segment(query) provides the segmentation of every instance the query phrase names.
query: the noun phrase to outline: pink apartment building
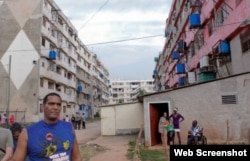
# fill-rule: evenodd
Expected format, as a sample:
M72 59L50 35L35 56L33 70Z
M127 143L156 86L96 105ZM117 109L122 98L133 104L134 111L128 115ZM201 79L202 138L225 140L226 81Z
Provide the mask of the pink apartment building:
M157 60L155 70L153 75L155 79L156 87L161 89L174 88L180 86L202 82L233 75L249 71L250 61L250 1L246 0L177 0L173 0L172 6L166 23L165 35L166 37L165 45L161 54Z
M250 33L250 0L173 0L173 2L166 22L165 33L165 44L161 53L155 58L156 64L153 74L155 87L158 92L152 94L144 95L143 99L144 119L145 142L147 146L152 146L160 144L160 137L157 130L158 126L158 121L163 112L172 113L173 108L178 106L180 113L184 114L185 120L181 125L182 132L181 137L185 145L187 137L187 132L191 124L192 120L196 119L203 128L209 144L218 143L245 143L250 144L250 101Z

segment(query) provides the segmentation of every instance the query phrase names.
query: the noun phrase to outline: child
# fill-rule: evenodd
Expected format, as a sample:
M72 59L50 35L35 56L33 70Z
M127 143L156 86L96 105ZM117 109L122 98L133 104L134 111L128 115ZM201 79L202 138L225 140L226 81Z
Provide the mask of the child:
M166 126L167 136L167 145L173 145L174 143L174 137L175 133L172 121L171 119L168 119Z

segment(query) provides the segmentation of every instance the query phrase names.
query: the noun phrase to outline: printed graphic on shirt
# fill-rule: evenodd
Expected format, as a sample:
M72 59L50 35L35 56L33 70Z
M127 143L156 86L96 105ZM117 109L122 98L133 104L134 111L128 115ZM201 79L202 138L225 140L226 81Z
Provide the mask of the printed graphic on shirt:
M54 137L52 133L47 133L45 137L45 140L40 141L40 147L44 150L38 155L43 156L45 156L51 159L51 161L67 161L69 160L69 156L68 156L67 152L61 152L58 153L57 151L60 147L64 149L66 151L69 149L70 145L70 141L68 140L64 141L58 138Z

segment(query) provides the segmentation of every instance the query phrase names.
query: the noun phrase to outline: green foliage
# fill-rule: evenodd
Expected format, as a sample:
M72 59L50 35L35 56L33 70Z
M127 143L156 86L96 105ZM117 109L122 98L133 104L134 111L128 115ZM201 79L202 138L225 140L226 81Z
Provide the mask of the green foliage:
M135 145L135 141L130 141L129 143L129 147L127 153L127 155L126 155L129 160L132 160L133 158Z
M166 154L164 150L152 150L141 147L140 150L139 156L141 160L142 161L166 161ZM135 141L130 141L129 143L129 147L127 153L127 155L126 155L129 160L132 160L134 155Z
M100 116L99 112L95 112L97 113L93 116L99 118L100 118Z
M166 161L166 154L164 150L154 150L146 149L142 149L140 153L140 155L141 161Z
M147 94L146 90L142 89L140 89L138 93L138 96L143 96L141 95Z

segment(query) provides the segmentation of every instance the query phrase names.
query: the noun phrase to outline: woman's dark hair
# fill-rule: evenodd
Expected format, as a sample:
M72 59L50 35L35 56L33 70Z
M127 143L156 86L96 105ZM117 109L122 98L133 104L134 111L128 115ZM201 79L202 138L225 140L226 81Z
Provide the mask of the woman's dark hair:
M23 126L19 123L16 122L14 123L10 126L10 129L13 135L15 132L21 132L23 128Z

